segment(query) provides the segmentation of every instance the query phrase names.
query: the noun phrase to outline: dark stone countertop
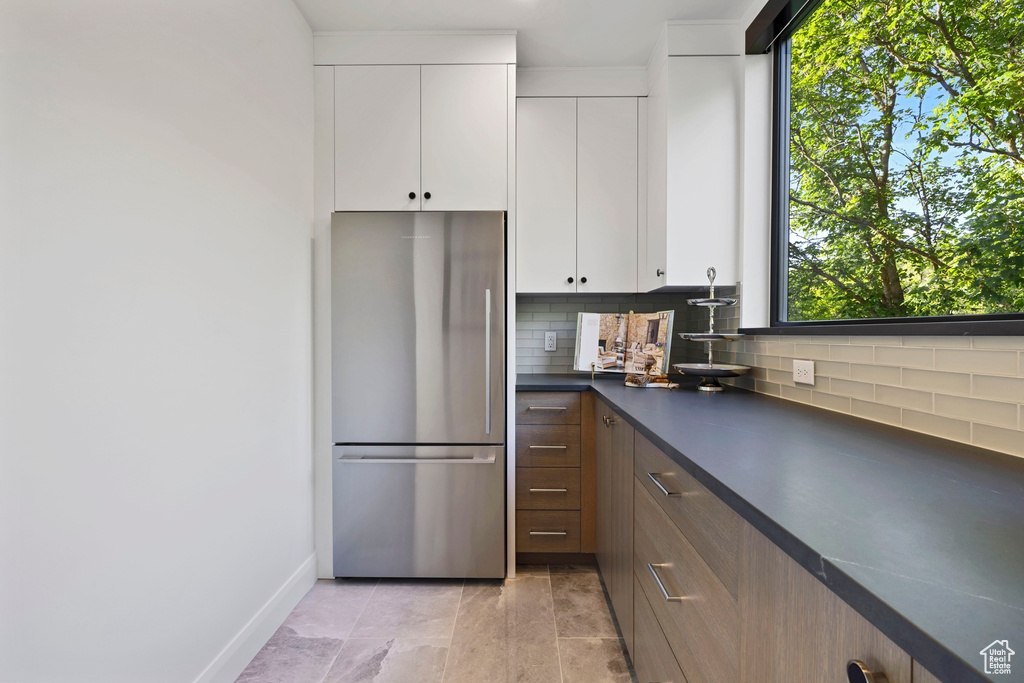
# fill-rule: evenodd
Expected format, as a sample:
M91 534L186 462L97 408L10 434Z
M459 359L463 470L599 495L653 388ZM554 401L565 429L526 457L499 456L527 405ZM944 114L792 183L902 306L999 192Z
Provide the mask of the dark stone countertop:
M1013 674L994 677L1004 681L1024 681L1024 508L1024 459L998 453L759 394L729 389L719 394L701 394L689 386L673 391L624 387L620 379L518 375L517 390L550 391L593 390L616 412L940 679L951 683L994 680L983 674L980 650L998 638L1022 654Z

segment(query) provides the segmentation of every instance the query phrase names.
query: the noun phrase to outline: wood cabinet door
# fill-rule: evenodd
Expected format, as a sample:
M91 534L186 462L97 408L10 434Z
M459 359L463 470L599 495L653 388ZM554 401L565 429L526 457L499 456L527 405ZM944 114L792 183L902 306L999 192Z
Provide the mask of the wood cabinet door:
M618 416L611 413L608 430L611 434L610 490L611 500L611 576L610 595L613 607L628 650L632 653L633 645L633 583L634 463L634 429Z
M507 209L508 91L508 70L506 64L480 65L425 65L421 67L422 173L423 211L478 211Z
M577 193L577 292L635 292L637 281L637 232L638 130L637 97L598 97L579 99L577 103Z
M573 293L577 291L577 261L576 148L577 98L519 98L517 102L516 211L517 229L516 260L518 293Z
M740 603L743 616L740 680L744 683L790 683L794 681L819 681L823 683L843 683L847 682L846 665L852 659L862 660L874 673L885 673L890 683L911 683L911 657L778 547L749 525L745 525Z
M420 66L335 66L335 211L415 211L420 209Z
M612 577L613 573L612 530L612 453L613 449L612 432L605 422L614 414L602 401L595 402L595 416L594 425L595 433L596 489L596 558L610 595L613 589Z

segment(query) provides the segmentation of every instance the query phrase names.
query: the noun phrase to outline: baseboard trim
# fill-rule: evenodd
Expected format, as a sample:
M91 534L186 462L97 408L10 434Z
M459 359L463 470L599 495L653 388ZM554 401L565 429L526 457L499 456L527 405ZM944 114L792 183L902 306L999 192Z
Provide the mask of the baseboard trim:
M280 626L302 598L317 581L317 567L316 554L312 553L228 644L218 654L193 683L233 683L252 659Z
M596 555L593 553L554 553L532 552L516 552L516 564L596 564Z

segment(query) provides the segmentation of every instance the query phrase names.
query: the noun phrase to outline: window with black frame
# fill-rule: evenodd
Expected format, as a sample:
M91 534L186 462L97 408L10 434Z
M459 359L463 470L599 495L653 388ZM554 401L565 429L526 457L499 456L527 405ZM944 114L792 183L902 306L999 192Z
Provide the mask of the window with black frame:
M776 201L774 227L777 255L774 279L776 324L816 321L1021 319L1024 311L1024 0L823 0L782 43L776 43Z

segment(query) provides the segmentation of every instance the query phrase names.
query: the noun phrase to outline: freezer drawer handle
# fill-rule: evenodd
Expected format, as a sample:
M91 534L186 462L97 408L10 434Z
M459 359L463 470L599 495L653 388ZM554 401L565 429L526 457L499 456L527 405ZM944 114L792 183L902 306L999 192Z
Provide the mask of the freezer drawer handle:
M533 493L534 492L558 492L563 493L567 492L567 488L530 488L529 492Z
M485 293L485 371L486 410L485 408L485 433L489 435L491 432L491 290L486 288ZM429 192L425 196L429 199Z
M553 449L566 450L568 446L564 445L530 445L528 449Z
M494 464L496 459L495 453L486 457L460 456L433 458L382 457L352 456L341 456L337 459L342 462L354 464Z
M567 410L567 407L563 406L528 406L527 410L550 410L563 411Z
M531 530L529 533L530 536L566 536L568 532L564 531L535 531Z
M672 565L666 564L656 564L648 563L648 567L654 578L665 600L669 602L680 602L686 599L684 596L670 596L666 588L657 572L657 567L667 567Z
M647 475L651 480L665 496L672 497L676 497L681 496L681 492L674 492L667 490L657 477L661 476L665 473L654 473L648 472Z

